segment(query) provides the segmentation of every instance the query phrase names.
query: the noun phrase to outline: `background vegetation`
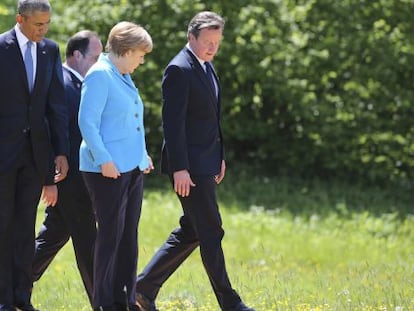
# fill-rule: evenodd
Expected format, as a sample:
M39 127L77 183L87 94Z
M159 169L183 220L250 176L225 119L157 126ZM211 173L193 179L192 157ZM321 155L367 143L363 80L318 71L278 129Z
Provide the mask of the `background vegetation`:
M156 1L146 0L77 0L65 1L51 1L54 11L49 37L62 43L62 51L67 37L84 27L96 30L105 41L110 28L119 20L129 20L142 24L153 36L155 48L146 58L147 62L133 76L145 99L148 146L157 161L161 142L160 119L160 82L163 69L170 59L186 43L186 26L190 18L199 10L213 10L223 15L227 21L224 41L215 62L223 88L223 122L229 163L239 162L271 175L331 177L350 180L357 179L378 183L390 180L411 180L413 173L414 162L413 91L414 71L414 26L412 22L413 0L388 1L344 0L339 2L332 0L214 0L208 1L160 0ZM6 30L14 24L15 0L3 0L0 6L0 31Z
M162 136L160 125L160 85L163 68L186 42L186 27L190 18L199 10L213 10L223 15L227 21L223 43L215 61L223 89L223 120L229 168L225 181L218 189L226 232L224 246L233 283L247 303L261 310L327 311L332 310L389 311L414 310L414 299L412 183L414 163L413 118L414 45L413 0L235 0L192 0L88 0L51 0L54 11L49 37L59 42L63 53L66 39L80 29L88 28L98 32L104 42L111 27L120 20L129 20L143 25L152 35L155 45L153 52L146 57L146 64L134 73L134 78L145 101L148 148L157 162ZM154 174L148 177L140 229L140 270L176 223L180 210L166 180ZM43 310L89 310L70 245L58 256L43 278L35 285L33 302ZM162 310L218 310L198 255L194 254L164 286L158 303ZM2 0L0 4L0 33L14 26L15 0ZM38 215L38 226L43 218L42 205Z

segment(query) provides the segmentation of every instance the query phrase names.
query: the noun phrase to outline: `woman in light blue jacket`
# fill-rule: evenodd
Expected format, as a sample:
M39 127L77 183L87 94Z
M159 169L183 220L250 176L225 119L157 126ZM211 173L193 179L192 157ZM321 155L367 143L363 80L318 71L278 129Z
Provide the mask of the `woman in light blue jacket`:
M94 310L139 310L135 303L135 280L138 256L138 222L140 217L143 192L143 174L149 173L153 168L151 158L147 155L143 117L143 104L138 91L130 75L138 66L144 63L144 55L152 50L152 39L145 29L138 25L128 22L120 22L110 30L106 47L107 53L101 54L97 62L88 72L83 83L79 115L79 125L83 139L80 149L80 167L95 209L98 230L95 244L94 267L94 287L93 302Z

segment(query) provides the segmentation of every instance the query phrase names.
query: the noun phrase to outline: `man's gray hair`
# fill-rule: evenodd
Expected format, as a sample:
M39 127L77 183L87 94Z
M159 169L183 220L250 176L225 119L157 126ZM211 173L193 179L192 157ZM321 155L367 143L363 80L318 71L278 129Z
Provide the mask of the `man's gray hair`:
M192 19L188 25L188 30L187 35L188 37L190 33L192 34L197 38L198 38L200 31L205 28L212 29L219 29L223 30L224 28L225 22L223 18L221 16L214 12L208 11L202 11L195 15Z
M49 2L49 0L18 0L17 6L17 10L18 14L25 15L29 15L36 11L45 12L51 12L51 6Z

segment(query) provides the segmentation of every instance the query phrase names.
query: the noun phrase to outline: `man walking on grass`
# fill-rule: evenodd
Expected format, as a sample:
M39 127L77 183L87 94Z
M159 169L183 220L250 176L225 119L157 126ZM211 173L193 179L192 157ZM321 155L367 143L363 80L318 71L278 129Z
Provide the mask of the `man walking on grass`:
M68 169L67 155L69 151L66 136L66 112L64 102L64 91L61 60L58 45L54 42L45 38L51 19L51 7L48 0L19 0L17 5L16 26L0 36L0 185L0 311L36 311L31 302L32 272L32 264L34 249L36 211L46 177L50 169L50 155L54 153L53 171L57 173L52 178L57 182L65 179Z
M68 113L69 128L68 137L70 145L69 163L70 169L66 179L56 184L47 185L43 187L43 198L47 206L45 219L36 240L35 256L33 262L33 273L34 281L38 281L58 252L67 242L71 237L78 268L90 302L92 298L93 288L93 253L96 234L96 223L91 201L79 170L79 147L82 140L78 124L78 116L83 78L88 70L97 60L103 48L97 33L88 30L84 30L75 34L68 40L66 48L66 61L63 65L63 73L65 89L65 101Z
M224 233L216 196L216 186L223 180L226 167L224 157L223 139L220 124L221 91L219 81L211 62L218 50L222 37L224 20L214 12L199 12L188 24L188 43L173 59L165 69L162 84L162 94L163 100L162 117L164 136L162 155L162 171L168 174L182 206L183 214L180 219L180 227L174 230L149 263L137 277L136 292L137 303L143 311L156 311L155 300L162 285L193 251L196 247L200 247L201 258L221 309L225 311L255 311L246 306L231 285L227 272L221 243Z

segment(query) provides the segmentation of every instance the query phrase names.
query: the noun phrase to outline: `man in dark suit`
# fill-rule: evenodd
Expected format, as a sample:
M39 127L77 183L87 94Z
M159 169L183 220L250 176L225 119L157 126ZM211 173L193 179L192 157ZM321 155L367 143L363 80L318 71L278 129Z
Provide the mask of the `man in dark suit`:
M77 33L68 40L66 48L66 61L63 65L63 76L64 80L66 105L68 110L69 126L69 142L70 146L69 163L70 169L66 179L57 184L47 185L43 187L43 198L48 205L46 209L46 216L36 241L35 257L33 263L33 271L34 281L38 281L57 253L71 237L79 270L90 302L92 302L93 285L93 252L96 234L96 222L90 199L79 170L79 147L82 139L77 120L80 102L82 81L89 68L95 63L103 49L101 42L96 32L85 30Z
M58 46L55 42L44 38L50 22L51 8L48 0L20 0L18 4L17 23L14 28L0 35L0 95L0 167L0 311L13 311L17 310L30 311L35 310L30 301L32 277L32 264L34 248L36 210L50 165L50 154L54 154L55 182L65 179L68 169L67 157L68 149L66 135L66 112L64 104L64 90L61 63Z
M175 56L165 69L162 84L163 107L162 114L164 137L162 156L162 171L170 176L174 189L177 194L183 209L183 214L180 220L180 227L174 230L149 263L137 278L136 298L141 310L157 310L154 301L162 285L189 255L199 245L203 263L221 309L228 311L252 311L253 309L246 306L232 287L227 274L221 242L224 234L216 196L216 185L221 182L225 174L225 165L222 134L220 123L221 90L218 79L211 64L221 42L224 20L214 12L201 12L190 21L187 34L188 43L184 49Z

